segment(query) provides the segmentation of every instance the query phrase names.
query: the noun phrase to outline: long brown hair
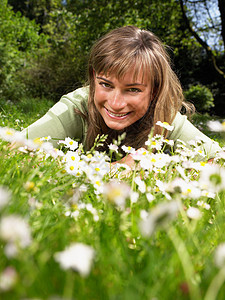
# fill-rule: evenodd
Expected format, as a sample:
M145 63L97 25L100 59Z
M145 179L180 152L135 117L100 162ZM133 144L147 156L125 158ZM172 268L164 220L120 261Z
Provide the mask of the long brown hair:
M89 95L88 104L88 127L86 145L88 149L93 146L94 140L98 134L108 134L108 138L107 143L109 143L121 133L107 127L102 117L96 108L94 101L95 88L94 73L112 74L121 79L131 67L134 68L134 77L138 76L142 72L150 82L151 90L151 95L155 96L150 102L149 108L144 116L139 120L125 129L126 135L124 143L137 149L145 146L145 143L152 128L154 128L154 134L162 134L162 128L154 125L157 121L166 122L171 124L177 112L181 109L183 101L183 92L179 81L176 75L172 69L170 59L161 41L151 32L146 30L142 30L134 26L126 26L113 30L99 39L93 46L90 54L88 72ZM108 145L105 145L105 151Z

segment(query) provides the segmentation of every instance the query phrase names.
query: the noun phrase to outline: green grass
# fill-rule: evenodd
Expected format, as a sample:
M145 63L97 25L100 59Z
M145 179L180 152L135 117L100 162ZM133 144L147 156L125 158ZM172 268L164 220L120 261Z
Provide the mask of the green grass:
M211 138L212 139L218 142L222 147L225 146L225 142L224 135L223 135L219 133L214 133L210 131L207 125L208 120L209 121L213 121L217 120L222 122L224 120L216 116L212 116L207 113L203 114L197 113L194 115L193 114L192 120L193 124L201 131Z
M24 98L17 102L13 102L9 100L8 101L0 99L0 126L5 126L19 130L26 127L39 118L45 113L46 113L49 108L55 104L53 102L45 99L33 98Z
M65 172L65 166L62 159L44 155L35 151L21 152L17 150L10 150L8 142L0 141L0 186L8 189L11 193L10 199L6 206L0 208L0 225L3 218L10 215L18 215L27 222L30 230L31 240L26 247L16 247L17 253L11 256L5 253L11 241L3 238L0 229L0 299L119 299L123 300L154 299L182 299L203 300L224 299L225 288L224 281L224 265L219 268L214 263L215 251L218 245L225 241L224 234L225 227L224 222L225 197L223 188L212 198L203 195L198 199L194 197L182 195L179 190L170 193L172 199L168 200L162 190L156 186L156 180L163 182L171 182L180 175L177 169L178 163L171 163L162 169L165 173L146 172L142 169L120 179L140 195L137 202L132 204L129 195L126 199L124 208L120 208L114 201L116 196L125 190L112 189L110 193L97 194L93 184L86 174L73 176ZM19 130L39 118L53 104L42 100L29 99L17 104L0 103L1 126L7 126ZM77 242L85 244L94 248L95 255L90 272L86 277L82 277L79 272L62 269L54 257L56 253ZM158 216L152 235L144 237L139 225L142 211L151 212L156 208L160 209L159 204L170 204L174 201L181 204L179 209L170 221L167 212ZM141 192L133 179L139 175L147 187L147 192L154 196L153 201L149 202L145 192ZM9 279L16 279L5 292L2 276L7 269L16 273L15 277L8 271ZM197 207L201 213L201 219L192 219L187 216L188 207ZM185 169L184 172L191 182L198 182L199 172ZM197 206L197 200L201 200L210 205L210 210ZM102 177L102 185L107 184L114 175L110 174ZM221 279L221 286L211 285L215 276L217 285ZM205 298L207 291L213 291L209 298ZM207 118L204 116L200 125L204 125ZM88 188L82 192L81 188L84 184ZM221 137L213 136L217 140L223 142ZM115 177L122 176L119 171ZM224 164L223 159L217 164ZM14 230L13 226L7 232ZM199 124L199 119L194 121Z

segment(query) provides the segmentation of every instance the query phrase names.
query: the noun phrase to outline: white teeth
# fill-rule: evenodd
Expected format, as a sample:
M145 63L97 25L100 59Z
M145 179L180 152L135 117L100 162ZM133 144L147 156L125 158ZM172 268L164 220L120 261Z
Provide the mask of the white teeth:
M129 113L121 114L117 114L110 112L112 111L107 111L112 115L118 117L122 117L128 114Z

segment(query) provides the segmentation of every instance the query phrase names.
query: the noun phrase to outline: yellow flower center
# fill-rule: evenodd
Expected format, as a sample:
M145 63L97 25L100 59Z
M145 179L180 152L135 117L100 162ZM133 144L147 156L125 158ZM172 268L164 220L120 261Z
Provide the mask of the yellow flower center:
M13 131L9 130L6 130L6 135L13 135Z
M44 143L39 139L41 138L36 138L32 141L36 144L42 145L40 144Z

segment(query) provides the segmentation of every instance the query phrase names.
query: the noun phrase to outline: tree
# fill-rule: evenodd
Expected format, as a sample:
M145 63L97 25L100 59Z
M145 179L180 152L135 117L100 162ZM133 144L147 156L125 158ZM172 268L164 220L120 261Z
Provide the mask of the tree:
M196 40L205 50L210 62L211 62L215 71L219 76L221 80L225 82L225 78L224 65L220 66L218 58L224 50L225 44L225 2L222 0L218 0L218 7L220 14L220 20L211 14L209 8L211 3L211 9L213 4L208 0L191 1L189 0L179 0L183 18L189 31ZM215 33L220 39L217 45L210 46L209 43L210 37L210 33ZM203 20L203 25L200 21L200 26L197 25L198 16L195 14L200 10L202 16L206 15L208 20L209 24L206 24ZM193 16L190 17L190 11L194 12L196 21L193 25ZM222 45L221 50L220 48L218 52L218 44ZM188 12L187 7L190 7Z
M35 20L35 22L39 24L41 27L48 23L49 19L49 15L51 11L53 11L57 9L62 9L63 5L61 0L8 0L8 4L12 6L15 12L20 11L23 15L31 20Z
M22 69L24 69L29 66L30 59L37 57L37 52L41 52L45 44L46 46L46 40L44 36L39 34L39 26L34 22L22 16L20 12L14 13L9 5L8 7L6 0L1 0L0 11L0 50L0 83L1 87L0 91L0 95L8 98L19 97L25 88L17 76L17 73Z
M189 89L190 85L203 84L213 89L215 103L217 103L215 93L220 94L222 85L217 82L224 82L223 76L215 82L212 71L208 72L209 62L207 54L211 56L211 61L215 61L219 71L224 72L223 53L218 47L212 48L207 44L209 33L216 30L221 30L221 23L215 22L213 18L213 24L209 26L200 23L195 26L195 11L200 7L206 14L211 11L205 8L204 4L213 3L213 0L139 0L123 0L119 2L114 0L68 0L64 1L58 0L8 0L15 11L20 10L23 15L38 23L41 32L48 38L49 50L42 56L38 49L36 53L37 59L32 60L32 67L25 69L20 73L27 87L31 90L33 95L43 95L58 100L61 95L79 86L85 82L85 76L89 51L94 42L103 34L114 28L127 25L133 25L153 31L168 46L168 50L174 63L174 69L177 73L185 89ZM224 45L221 31L220 45ZM196 32L199 42L193 37ZM195 6L200 4L204 6Z

